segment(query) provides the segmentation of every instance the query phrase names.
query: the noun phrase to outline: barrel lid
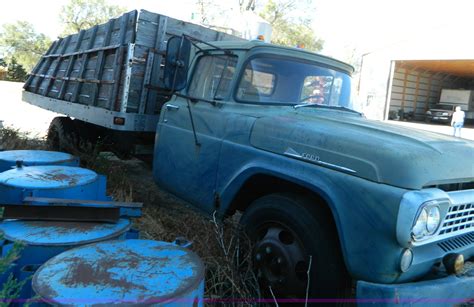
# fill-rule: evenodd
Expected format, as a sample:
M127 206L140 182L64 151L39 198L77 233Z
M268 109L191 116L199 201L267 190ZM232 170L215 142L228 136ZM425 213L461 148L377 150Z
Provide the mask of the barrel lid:
M33 166L17 168L0 173L0 185L30 189L45 189L68 188L75 186L81 186L97 180L98 175L94 171L87 169L77 167L57 165L50 165L46 166Z
M204 277L204 267L202 261L194 252L170 243L147 240L124 240L122 241L106 241L76 248L65 252L52 258L39 268L33 277L32 286L35 291L42 299L54 304L83 305L134 304L158 304L182 299L185 294L198 288ZM192 301L184 304L191 305Z
M77 158L72 155L66 153L60 152L49 151L39 150L13 150L7 151L0 152L0 161L11 162L13 166L16 161L22 160L25 165L33 165L56 164L76 160Z
M0 223L0 229L3 233L5 238L11 241L20 241L27 245L55 246L62 245L77 245L96 242L116 237L125 232L130 228L130 221L127 219L121 219L116 223L79 222L45 221L33 221L11 220L5 220Z

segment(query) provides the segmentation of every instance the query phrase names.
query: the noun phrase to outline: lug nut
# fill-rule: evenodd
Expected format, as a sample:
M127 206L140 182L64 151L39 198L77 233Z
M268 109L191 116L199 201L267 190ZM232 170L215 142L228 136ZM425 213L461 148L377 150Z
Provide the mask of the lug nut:
M266 251L267 254L271 254L272 252L272 251L271 247L266 247L265 251Z
M257 261L261 261L262 257L262 256L259 252L257 255L256 253L256 257L255 255Z
M283 262L282 258L280 257L277 258L277 263L280 264Z

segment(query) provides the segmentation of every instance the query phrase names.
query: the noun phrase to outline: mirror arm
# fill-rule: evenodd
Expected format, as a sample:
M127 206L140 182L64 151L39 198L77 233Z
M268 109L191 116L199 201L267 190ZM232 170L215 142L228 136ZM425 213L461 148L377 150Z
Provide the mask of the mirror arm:
M188 39L192 42L197 42L202 43L211 47L218 50L223 51L226 55L230 55L234 53L233 52L229 50L223 49L215 45L204 41L190 36L185 34L182 36ZM194 43L192 44L198 48L198 49L202 50L202 48L200 48L195 44Z
M186 95L177 92L173 94L179 97L185 98L189 100L194 103L195 102L201 101L209 103L214 106L217 106L217 102L214 100L209 100L207 99L194 97Z

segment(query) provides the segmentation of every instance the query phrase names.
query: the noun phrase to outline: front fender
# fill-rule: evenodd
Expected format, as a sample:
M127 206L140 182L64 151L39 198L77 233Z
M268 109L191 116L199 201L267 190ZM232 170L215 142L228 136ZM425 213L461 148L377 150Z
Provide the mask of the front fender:
M385 283L395 282L401 276L398 269L401 248L396 240L396 223L400 201L403 194L406 190L378 183L302 161L297 160L249 147L236 149L226 143L222 149L222 157L233 157L220 165L217 186L217 190L221 196L221 210L225 212L246 181L255 175L269 175L291 182L314 192L324 199L332 212L337 229L346 266L353 278L376 282Z

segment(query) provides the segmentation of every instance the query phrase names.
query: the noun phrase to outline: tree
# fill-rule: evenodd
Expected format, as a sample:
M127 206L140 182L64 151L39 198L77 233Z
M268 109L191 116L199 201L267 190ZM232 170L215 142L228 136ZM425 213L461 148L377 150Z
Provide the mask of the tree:
M5 59L7 63L11 63L14 57L16 63L21 65L26 71L31 71L43 54L44 54L51 44L51 40L45 35L41 33L37 33L34 29L33 25L25 21L18 21L13 24L4 24L2 32L0 34L0 45L5 51L6 56Z
M23 82L25 81L27 76L27 72L25 70L22 65L18 64L15 58L13 57L10 61L7 67L7 71L6 78L4 78L8 81L16 81Z
M59 17L61 22L64 23L64 29L62 33L63 36L76 33L83 29L87 29L96 25L107 22L110 19L118 16L126 12L125 8L115 5L109 5L103 0L70 0L70 2L62 7L62 11Z
M304 48L316 52L322 49L324 41L316 36L310 25L312 20L312 16L308 15L305 16L291 17L291 13L297 9L299 3L295 0L290 1L278 0L269 0L259 15L272 25L272 43L294 47L300 45L304 45ZM310 12L314 10L306 10Z

